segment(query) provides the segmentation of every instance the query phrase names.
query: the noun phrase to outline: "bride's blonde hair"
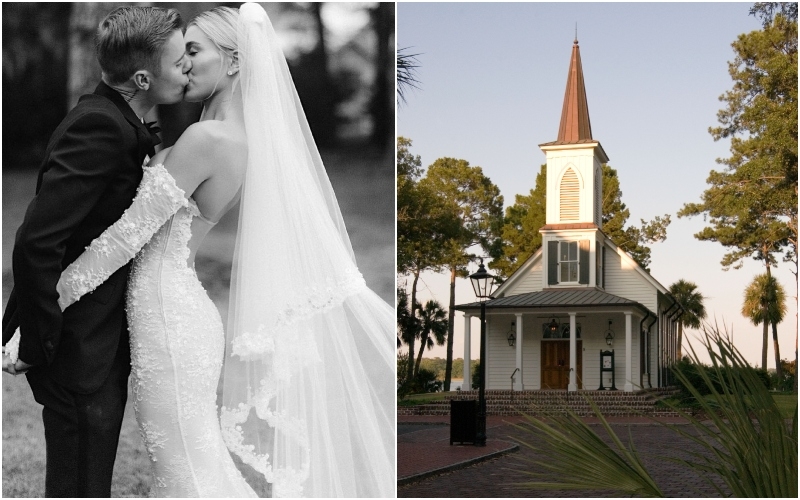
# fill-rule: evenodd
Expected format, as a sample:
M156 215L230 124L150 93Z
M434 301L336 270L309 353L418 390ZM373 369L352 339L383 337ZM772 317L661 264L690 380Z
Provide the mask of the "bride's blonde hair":
M238 60L237 53L237 24L240 10L233 8L222 6L201 13L196 16L188 23L187 28L191 26L197 26L215 45L219 50L234 60Z

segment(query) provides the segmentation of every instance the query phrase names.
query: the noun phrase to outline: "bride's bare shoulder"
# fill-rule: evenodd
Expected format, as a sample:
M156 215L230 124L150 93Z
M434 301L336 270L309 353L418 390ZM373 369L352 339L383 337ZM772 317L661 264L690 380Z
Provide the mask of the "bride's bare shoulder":
M218 162L223 161L227 163L239 159L242 154L246 154L246 144L244 133L239 131L236 127L232 127L221 121L207 120L192 124L181 136L175 145L175 149L189 150L197 161L206 162Z

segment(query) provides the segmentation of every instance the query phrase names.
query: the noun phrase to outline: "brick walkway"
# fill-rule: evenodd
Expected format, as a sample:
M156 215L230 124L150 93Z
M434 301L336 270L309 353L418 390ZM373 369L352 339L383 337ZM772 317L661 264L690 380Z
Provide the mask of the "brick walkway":
M398 436L398 497L422 498L497 497L617 497L614 492L593 490L589 491L561 490L534 491L517 489L514 484L527 479L514 469L534 470L526 459L542 459L525 446L514 449L514 436L537 446L544 443L533 435L520 430L510 424L520 422L520 417L490 416L487 421L487 445L484 449L472 446L449 446L449 416L398 416L398 426L402 432ZM690 458L687 452L701 450L696 444L645 418L609 418L613 431L626 443L629 433L642 460L665 495L671 497L716 497L720 494L688 469L665 458ZM596 430L607 441L604 431L598 426ZM669 423L684 423L679 419L669 419ZM590 425L594 419L585 419Z

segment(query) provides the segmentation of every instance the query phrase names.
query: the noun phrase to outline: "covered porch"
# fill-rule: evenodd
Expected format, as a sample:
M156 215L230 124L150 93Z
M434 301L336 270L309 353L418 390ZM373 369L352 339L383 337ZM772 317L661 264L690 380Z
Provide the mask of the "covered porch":
M567 290L547 290L494 299L486 302L487 341L486 356L486 390L565 390L571 392L580 390L617 389L629 392L658 386L652 374L657 370L657 335L653 334L657 317L640 303L595 289L584 288ZM480 336L480 302L456 306L456 310L464 311L465 351L464 387L471 387L470 360L474 357L470 347L472 334Z

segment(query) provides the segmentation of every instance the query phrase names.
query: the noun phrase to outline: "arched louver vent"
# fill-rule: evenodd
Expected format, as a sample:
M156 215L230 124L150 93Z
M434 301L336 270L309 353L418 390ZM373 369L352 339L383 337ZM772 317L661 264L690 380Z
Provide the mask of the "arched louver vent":
M562 178L560 186L560 221L579 221L579 216L580 199L579 192L579 183L577 175L573 169L569 167Z

